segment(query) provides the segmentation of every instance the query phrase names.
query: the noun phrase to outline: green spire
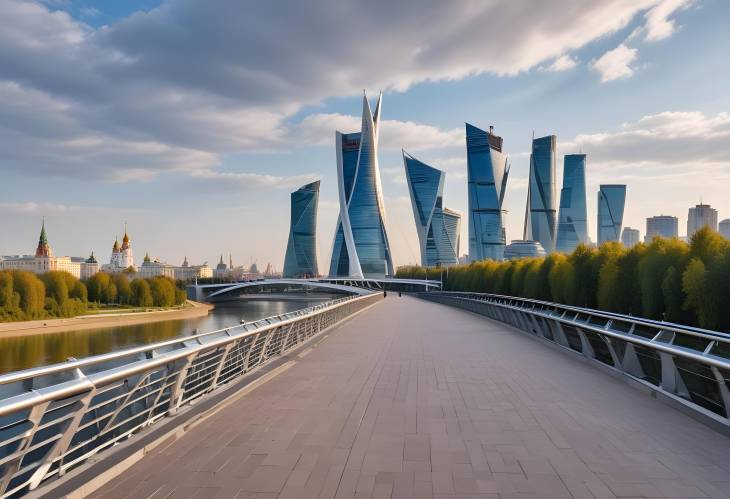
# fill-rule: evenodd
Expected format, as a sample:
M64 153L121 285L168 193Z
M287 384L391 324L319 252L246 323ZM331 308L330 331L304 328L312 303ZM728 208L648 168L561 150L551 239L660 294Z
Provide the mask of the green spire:
M39 245L47 245L48 243L47 237L45 229L45 219L43 216L42 223L42 227L39 240Z

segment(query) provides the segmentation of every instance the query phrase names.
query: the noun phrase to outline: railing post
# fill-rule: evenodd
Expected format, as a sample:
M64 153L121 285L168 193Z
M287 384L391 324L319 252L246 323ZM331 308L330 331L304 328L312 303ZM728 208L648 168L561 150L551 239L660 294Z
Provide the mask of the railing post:
M725 417L730 419L730 391L724 378L721 372L717 367L711 366L711 369L716 379L719 386L719 390L720 396L724 406L725 412Z
M224 348L212 379L210 387L208 391L211 391L217 387L219 378L228 355L235 343L229 342Z
M0 494L5 492L15 473L19 470L20 464L25 454L24 453L29 446L36 432L40 422L50 402L45 402L34 406L30 411L28 418L31 426L25 433L15 452L16 456L10 461L4 465L4 470L2 478L0 481Z
M193 354L186 357L185 363L178 372L177 378L175 384L171 390L169 407L168 410L168 414L172 415L176 413L182 401L183 391L183 385L193 361L196 358L197 354Z

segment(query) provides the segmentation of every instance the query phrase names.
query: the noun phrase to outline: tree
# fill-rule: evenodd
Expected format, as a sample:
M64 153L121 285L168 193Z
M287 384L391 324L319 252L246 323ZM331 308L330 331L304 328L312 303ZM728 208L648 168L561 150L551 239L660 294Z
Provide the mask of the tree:
M613 311L617 311L618 303L618 297L621 291L618 285L619 281L619 271L618 258L609 258L602 264L599 274L597 297L598 308L602 310Z
M149 284L146 279L136 279L131 282L130 286L132 297L132 303L137 306L142 307L150 307L154 304Z
M686 296L684 308L694 313L700 326L707 328L713 327L711 313L706 304L707 289L706 282L706 270L705 265L700 258L692 258L682 276L682 289Z
M727 250L729 243L724 237L706 226L704 226L692 235L690 245L690 257L700 259L706 266L710 264L716 259L722 257Z
M153 301L155 306L162 307L169 307L175 305L175 286L169 278L159 276L150 279L149 283Z
M86 286L87 286L89 300L95 302L100 303L105 302L106 289L111 285L111 277L106 272L98 272L88 279Z
M120 304L124 305L128 305L132 303L132 292L130 286L130 281L127 273L116 273L111 276L113 284L116 288L117 292L117 299Z
M597 251L581 243L570 256L570 260L574 271L574 304L582 307L595 308L596 304L597 286L597 270L594 270L594 262L597 256Z
M685 314L682 307L684 299L682 288L682 282L681 275L674 266L670 266L665 273L664 277L661 284L661 289L665 308L664 319L671 322L682 322L685 318Z
M60 308L69 298L69 288L65 276L66 272L50 271L40 275L40 278L43 282L45 286L45 294L48 298L52 298Z
M41 318L45 315L44 311L45 303L45 287L42 281L34 274L29 272L17 270L13 272L13 286L14 290L19 296L19 305L26 319L34 319Z
M69 292L69 296L80 301L85 304L88 302L88 292L86 287L82 281L77 280Z

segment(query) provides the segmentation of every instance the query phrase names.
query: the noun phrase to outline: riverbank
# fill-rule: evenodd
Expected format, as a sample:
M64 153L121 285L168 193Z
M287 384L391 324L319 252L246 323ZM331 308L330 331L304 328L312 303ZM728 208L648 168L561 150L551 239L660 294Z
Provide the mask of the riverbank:
M188 300L189 306L179 309L149 311L151 312L117 312L80 316L72 318L50 319L27 321L0 323L0 337L4 338L25 336L112 327L134 325L161 321L193 319L206 316L215 307L210 304Z

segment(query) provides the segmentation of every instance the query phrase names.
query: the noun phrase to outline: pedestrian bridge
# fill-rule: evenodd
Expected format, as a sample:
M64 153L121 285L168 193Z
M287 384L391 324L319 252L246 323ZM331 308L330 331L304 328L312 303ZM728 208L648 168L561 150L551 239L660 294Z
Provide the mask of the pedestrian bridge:
M126 441L110 437L117 448L100 452L98 461L67 470L32 493L50 498L70 494L100 497L276 497L281 498L350 497L489 497L730 497L730 441L725 411L730 337L718 333L675 331L673 326L606 318L606 314L504 297L430 295L448 305L407 296L372 294L340 301L339 308L320 307L320 314L303 313L306 325L292 333L296 318L273 321L265 332L255 326L248 335L230 331L230 339L204 340L179 354L158 348L138 362L164 365L163 356L187 359L187 376L178 377L175 414L159 412L156 420ZM0 405L5 418L26 406L35 426L18 437L27 450L34 446L33 430L48 428L49 405L36 410L48 397L48 388L37 388L32 403L18 398ZM128 367L127 379L110 372L84 375L97 390L114 379L124 379L128 390L113 395L119 400L143 399L138 387L150 386L147 397L154 395L153 377L133 377ZM216 400L217 389L202 397L203 379L230 380L232 363L257 361L263 368L229 382L228 393ZM132 407L129 403L104 410L104 402L92 397L86 404L99 406L99 413L83 412L82 425L96 418L108 429ZM32 462L11 453L2 465L16 464L8 482L15 484L33 471ZM65 450L46 471L50 474L72 461ZM67 384L65 398L47 402L57 407L78 402ZM323 316L334 327L319 335ZM75 437L67 445L79 447L82 437ZM212 351L230 363L218 364ZM72 458L92 451L90 444ZM638 376L635 360L647 379ZM87 372L88 366L72 366ZM16 373L16 381L28 378Z
M230 299L238 295L247 294L265 294L279 291L283 293L322 292L340 294L363 294L373 291L381 291L386 290L412 292L435 290L441 290L441 281L414 279L386 278L336 278L294 279L267 279L229 283L207 284L195 284L187 286L188 298L199 301L215 301L223 299Z

